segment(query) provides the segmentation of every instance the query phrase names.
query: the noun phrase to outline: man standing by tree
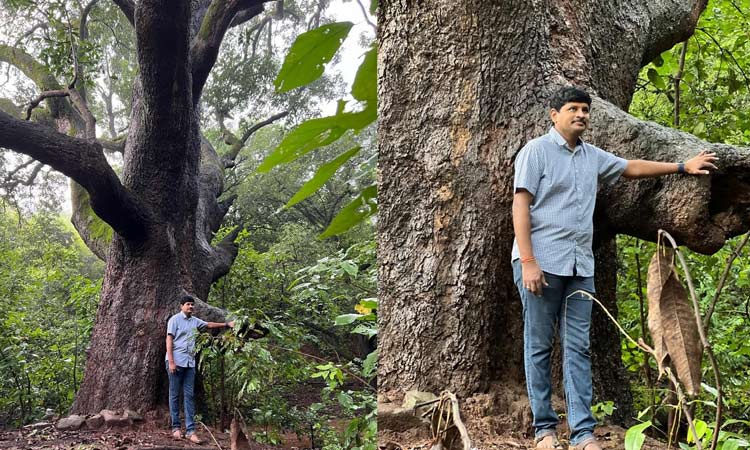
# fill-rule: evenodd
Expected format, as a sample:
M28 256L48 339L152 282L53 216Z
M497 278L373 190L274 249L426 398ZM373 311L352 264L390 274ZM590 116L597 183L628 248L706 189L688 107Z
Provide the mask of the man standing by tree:
M556 325L559 325L561 344L563 351L563 373L571 449L601 450L593 434L596 422L591 413L592 383L589 343L589 332L592 301L581 295L570 295L578 290L594 293L594 261L592 249L594 207L599 181L612 185L621 175L627 178L653 177L677 173L704 175L714 168L715 154L703 151L685 163L667 163L639 160L625 160L582 141L580 137L588 126L591 98L585 91L567 86L552 95L550 116L554 126L548 134L531 141L520 151L515 162L513 221L515 236L512 254L514 277L523 304L524 326L524 361L528 394L534 419L535 447L539 449L561 449L555 433L558 417L551 405L551 380L550 359Z
M186 294L180 298L181 311L170 318L167 325L166 350L166 360L169 379L169 404L173 437L178 439L182 437L180 428L179 407L179 394L182 387L183 392L186 432L185 437L195 444L203 442L195 433L194 415L195 411L194 398L195 354L195 338L197 333L206 329L229 328L234 327L234 321L221 323L217 322L207 322L192 316L196 299L192 295Z

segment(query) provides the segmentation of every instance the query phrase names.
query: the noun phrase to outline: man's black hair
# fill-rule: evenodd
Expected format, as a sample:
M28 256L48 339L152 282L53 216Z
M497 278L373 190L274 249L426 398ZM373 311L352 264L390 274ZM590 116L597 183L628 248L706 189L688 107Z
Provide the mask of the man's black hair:
M196 303L197 301L197 299L193 296L189 294L184 294L180 299L180 305L182 305L188 302Z
M571 102L580 103L585 103L590 106L592 101L590 95L583 90L575 87L564 87L555 92L550 99L550 107L558 111L567 103Z

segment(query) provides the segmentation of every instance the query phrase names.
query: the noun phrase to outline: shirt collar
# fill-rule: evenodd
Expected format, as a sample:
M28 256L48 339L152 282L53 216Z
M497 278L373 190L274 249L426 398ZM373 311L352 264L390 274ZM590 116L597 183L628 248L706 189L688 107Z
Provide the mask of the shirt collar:
M181 311L180 314L182 315L183 319L189 320L191 318L189 317L185 314L185 313Z
M554 127L550 128L549 134L553 140L555 142L559 145L568 149L567 141L565 139ZM583 145L584 143L583 139L579 137L578 142L576 147ZM575 151L575 148L571 150Z

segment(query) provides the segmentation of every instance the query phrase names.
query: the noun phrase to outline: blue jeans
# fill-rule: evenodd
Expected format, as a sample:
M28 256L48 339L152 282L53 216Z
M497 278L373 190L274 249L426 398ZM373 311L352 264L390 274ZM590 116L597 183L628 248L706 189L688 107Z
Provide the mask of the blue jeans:
M177 366L175 374L169 372L169 367L168 362L166 363L169 380L169 404L172 427L172 430L180 429L179 404L179 396L181 388L183 392L183 397L186 427L186 435L189 436L194 433L195 429L194 418L195 411L194 400L194 388L195 368L182 367Z
M578 289L594 294L594 277L560 276L544 273L545 279L549 286L544 287L542 296L536 296L523 287L520 261L516 259L513 263L514 278L523 304L524 328L524 361L528 395L531 405L536 438L554 433L559 418L551 406L551 356L555 331L559 328L563 357L563 376L571 444L576 445L593 436L596 421L591 413L592 387L589 335L592 300L580 294L567 297Z

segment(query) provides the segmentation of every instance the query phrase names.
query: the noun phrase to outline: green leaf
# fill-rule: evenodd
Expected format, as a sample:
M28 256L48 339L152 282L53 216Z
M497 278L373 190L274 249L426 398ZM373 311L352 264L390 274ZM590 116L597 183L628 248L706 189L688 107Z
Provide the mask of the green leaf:
M324 73L324 63L329 63L354 25L350 22L337 22L322 26L299 35L292 45L279 73L274 82L277 92L282 93L307 84L319 78Z
M290 162L302 156L319 147L330 144L338 139L348 130L360 130L374 121L377 117L377 107L369 102L364 110L357 112L348 112L326 117L308 120L300 124L284 137L282 141L266 159L262 162L257 171L263 173L280 164Z
M318 169L313 177L303 185L287 203L284 207L288 208L307 198L315 192L332 177L335 172L347 161L359 152L362 146L357 146L341 154L331 161L323 165Z
M695 420L694 425L697 436L693 436L692 428L688 428L687 442L692 443L696 441L701 439L705 434L708 428L707 423L701 420Z
M378 0L371 0L369 11L371 15L375 15L378 5Z
M323 239L340 234L344 232L373 215L377 212L377 205L375 200L377 196L377 185L371 185L363 190L357 198L343 208L331 222L325 231L318 238Z
M364 308L373 309L377 309L378 305L378 303L377 299L364 299L359 302L360 306L361 304Z
M693 129L692 133L697 136L700 137L704 135L706 131L706 126L704 122L698 122Z
M723 443L722 447L721 445L721 450L738 450L739 446L739 441L736 439L730 439Z
M363 363L363 372L366 377L371 376L375 374L377 364L378 356L378 350L376 349L367 356Z
M344 271L348 274L353 277L357 275L358 271L358 266L350 261L342 261L341 266Z
M359 65L352 87L352 96L359 101L368 102L375 102L377 98L377 47L373 46L365 55L363 62Z
M663 79L655 69L651 68L647 70L647 75L649 79L658 89L663 90L667 87Z
M362 316L361 314L357 314L351 313L353 314L346 314L337 316L335 320L335 325L339 326L343 325L347 325L352 323Z
M714 388L704 382L705 383L701 383L702 388L706 391L710 393L715 397L718 397L718 393L717 389Z
M625 450L640 450L642 446L645 441L645 435L643 431L652 425L651 421L647 421L629 428L625 435Z
M352 333L366 336L370 338L377 335L377 330L374 326L365 324L364 323L356 326L352 331Z

